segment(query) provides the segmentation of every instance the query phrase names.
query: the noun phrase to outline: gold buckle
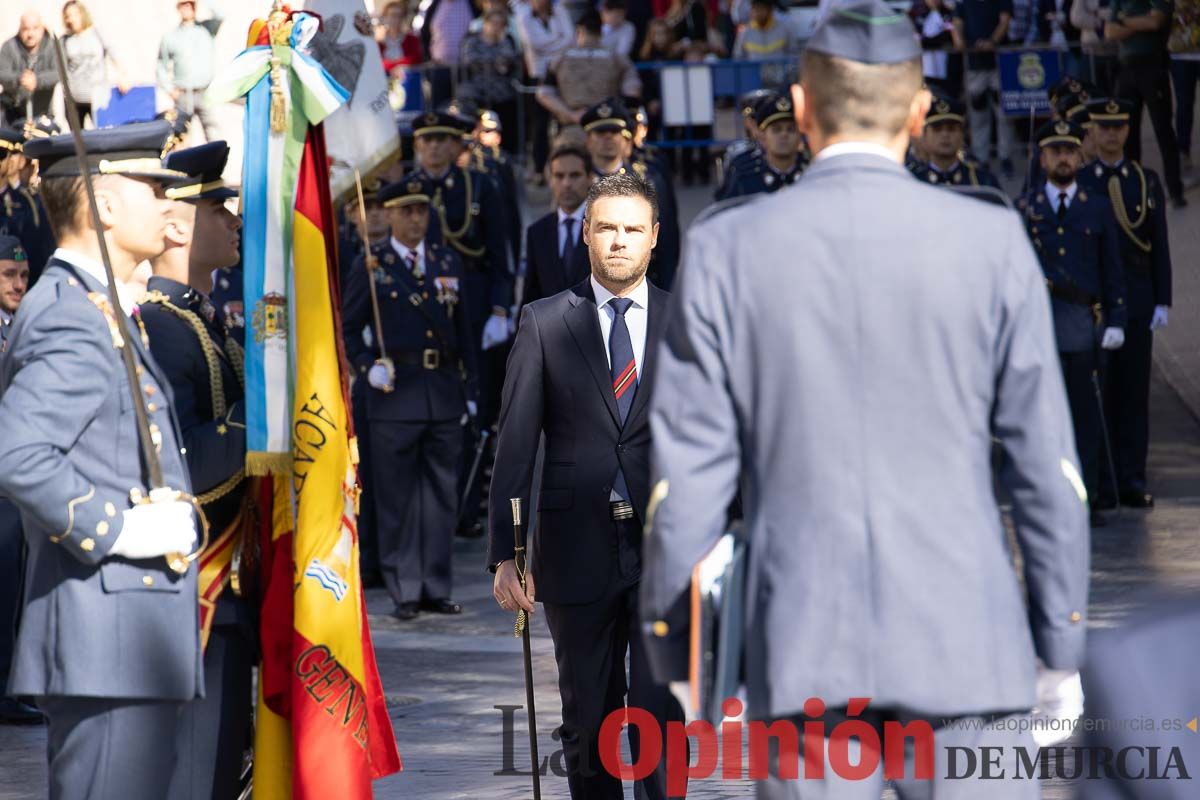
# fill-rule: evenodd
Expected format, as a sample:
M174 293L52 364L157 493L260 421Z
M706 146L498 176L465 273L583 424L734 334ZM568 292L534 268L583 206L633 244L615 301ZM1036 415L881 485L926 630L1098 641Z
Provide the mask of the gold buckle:
M432 370L437 370L440 366L440 351L433 349L424 349L422 356L422 364L425 369Z

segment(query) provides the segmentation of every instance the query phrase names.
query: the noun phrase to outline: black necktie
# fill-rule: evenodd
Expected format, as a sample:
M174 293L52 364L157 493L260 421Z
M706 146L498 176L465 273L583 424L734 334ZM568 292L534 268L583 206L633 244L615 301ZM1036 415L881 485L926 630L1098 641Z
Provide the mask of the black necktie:
M609 339L610 367L613 389L622 425L627 419L637 388L638 379L636 362L631 339L625 319L625 314L634 302L628 298L614 298L608 302L614 313ZM629 500L630 496L622 470L619 468L614 480L613 494L615 500Z
M563 224L565 231L564 241L560 251L560 259L565 265L568 261L574 244L573 237L573 229L574 217L568 217L563 220Z
M1058 199L1057 217L1060 222L1063 219L1067 210L1067 196L1065 192L1060 192Z

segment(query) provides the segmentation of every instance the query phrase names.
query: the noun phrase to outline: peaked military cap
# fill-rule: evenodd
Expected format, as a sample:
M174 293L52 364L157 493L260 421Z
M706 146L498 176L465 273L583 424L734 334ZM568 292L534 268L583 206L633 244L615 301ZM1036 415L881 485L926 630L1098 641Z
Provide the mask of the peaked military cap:
M586 109L580 121L585 132L598 131L619 131L630 133L630 125L628 112L623 105L612 100L605 100Z
M1091 121L1096 124L1108 126L1118 126L1128 124L1134 109L1134 104L1126 100L1111 98L1101 98L1088 103L1086 109Z
M503 131L501 120L498 114L494 110L488 109L481 109L478 113L478 123L480 128L485 131Z
M411 173L396 182L386 185L377 192L377 200L386 208L390 208L420 203L429 203L434 193L432 184L428 179L417 173Z
M778 92L773 92L760 99L755 108L754 119L760 130L764 130L773 123L782 120L794 120L794 111L790 97Z
M413 134L417 136L441 134L453 136L459 136L464 132L461 119L458 115L447 110L424 112L413 121Z
M935 94L929 111L925 120L925 124L934 124L942 122L950 122L965 123L966 105L958 99L943 95Z
M171 108L160 113L157 117L171 124L171 134L164 146L163 155L185 142L188 127L193 115L187 111Z
M758 88L744 94L739 97L738 102L738 106L743 117L753 118L757 104L763 98L775 93L774 90L763 88Z
M918 58L922 51L913 25L906 14L896 12L882 0L842 0L829 10L825 18L820 22L805 47L811 51L866 64L885 64L900 63Z
M387 185L380 177L370 177L363 180L363 196L364 202L368 205L378 205L383 202L378 198L381 192Z
M22 148L23 138L20 131L7 128L0 128L0 159L4 158L11 152L22 152Z
M162 119L149 122L136 123L110 128L87 130L81 134L87 154L88 170L90 174L112 174L169 181L187 177L182 172L165 168L160 157L171 134L171 125ZM44 178L80 176L81 172L75 153L73 137L69 134L34 139L25 145L25 151L28 156L39 161L39 171Z
M23 248L19 239L14 236L6 235L0 235L0 261L15 261L20 262L27 261L27 256Z
M165 191L169 199L183 200L216 199L223 200L237 196L237 191L228 186L222 178L230 149L225 141L211 141L198 146L175 151L167 155L163 163L166 168L185 173L188 177L175 183Z
M1043 125L1037 132L1036 136L1039 147L1046 147L1051 145L1060 144L1072 145L1077 147L1081 145L1084 133L1080 125L1063 120L1056 120Z
M24 139L27 140L61 134L61 129L48 115L41 115L30 119L19 120L13 127L19 131Z

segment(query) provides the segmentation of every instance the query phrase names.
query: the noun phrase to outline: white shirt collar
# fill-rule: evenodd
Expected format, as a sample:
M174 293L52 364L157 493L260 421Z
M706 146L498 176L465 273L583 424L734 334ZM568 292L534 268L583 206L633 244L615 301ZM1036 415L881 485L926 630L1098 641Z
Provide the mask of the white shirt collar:
M845 155L856 154L867 154L880 156L894 163L900 163L894 152L880 144L872 142L847 141L835 143L824 148L815 155L813 162Z
M69 263L96 280L103 286L108 287L107 276L103 264L76 251L58 247L51 257Z
M1048 198L1050 199L1052 207L1057 208L1060 194L1066 196L1068 207L1072 204L1078 189L1078 182L1073 182L1070 186L1065 189L1061 189L1048 180L1044 187Z
M641 283L626 297L632 300L636 307L644 309L648 308L648 283L643 276ZM596 299L597 308L602 308L616 296L599 283L593 274L589 279Z
M558 221L560 226L566 218L570 218L574 220L578 223L583 220L586 210L586 203L581 203L573 212L569 213L565 212L561 207L557 209Z
M394 250L403 258L407 260L409 252L415 253L417 257L418 263L423 263L425 259L425 254L424 241L421 241L415 248L411 249L400 242L393 236L391 239L391 244Z

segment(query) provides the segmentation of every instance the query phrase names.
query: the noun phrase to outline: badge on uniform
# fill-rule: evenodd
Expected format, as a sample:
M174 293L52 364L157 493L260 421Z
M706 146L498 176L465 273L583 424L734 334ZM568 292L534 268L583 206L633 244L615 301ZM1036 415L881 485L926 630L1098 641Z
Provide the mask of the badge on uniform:
M440 276L433 279L436 287L436 298L438 302L444 305L454 306L458 303L459 285L459 278L448 276Z
M239 329L245 326L243 302L237 300L228 302L223 305L223 315L227 328L231 329Z

